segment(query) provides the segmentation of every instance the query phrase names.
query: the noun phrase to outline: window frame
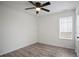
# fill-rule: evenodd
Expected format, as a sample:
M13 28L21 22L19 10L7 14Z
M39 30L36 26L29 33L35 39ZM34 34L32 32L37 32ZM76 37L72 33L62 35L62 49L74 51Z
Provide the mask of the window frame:
M73 16L69 15L71 16L60 16L59 19L59 39L71 40L73 40L73 20ZM60 18L62 18L63 17L72 17L72 35L71 33L72 37L72 38L61 38L60 27Z

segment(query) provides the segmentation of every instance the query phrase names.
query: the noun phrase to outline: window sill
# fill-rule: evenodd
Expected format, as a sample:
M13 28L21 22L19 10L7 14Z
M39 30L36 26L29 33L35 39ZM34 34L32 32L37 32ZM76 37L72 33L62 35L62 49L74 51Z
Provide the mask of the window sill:
M58 38L63 40L65 39L66 40L74 40L71 38Z

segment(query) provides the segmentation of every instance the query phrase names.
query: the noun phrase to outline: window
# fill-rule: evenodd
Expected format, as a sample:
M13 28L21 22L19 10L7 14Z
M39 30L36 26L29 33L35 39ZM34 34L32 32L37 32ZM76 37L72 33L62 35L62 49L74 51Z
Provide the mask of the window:
M60 26L59 37L61 39L72 39L72 16L67 16L65 17L60 17L60 24L59 22Z

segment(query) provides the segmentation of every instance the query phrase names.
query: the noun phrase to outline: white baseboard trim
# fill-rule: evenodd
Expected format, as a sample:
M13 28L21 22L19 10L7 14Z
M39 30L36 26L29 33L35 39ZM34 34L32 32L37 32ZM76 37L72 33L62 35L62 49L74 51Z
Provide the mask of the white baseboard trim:
M49 43L43 42L37 42L40 43L48 45L60 47L64 48L73 49L73 48L64 47L59 45L54 45Z
M29 44L18 47L11 50L5 51L7 52L0 53L0 55L2 55L15 51L24 47L30 46L31 45L36 43L38 42L33 42L29 43Z

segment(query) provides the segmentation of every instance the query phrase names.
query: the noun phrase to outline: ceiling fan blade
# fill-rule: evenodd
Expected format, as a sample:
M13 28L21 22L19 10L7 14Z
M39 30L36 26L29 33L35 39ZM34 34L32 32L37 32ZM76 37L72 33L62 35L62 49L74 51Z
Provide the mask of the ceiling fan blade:
M42 7L52 4L49 2L47 2L43 4Z
M47 12L50 12L50 10L44 8L40 8L43 10Z
M36 11L36 14L40 13L38 12L40 11Z
M36 8L34 7L30 7L32 8L25 8L25 10L34 9Z
M32 1L27 1L29 2L33 5L36 6Z

